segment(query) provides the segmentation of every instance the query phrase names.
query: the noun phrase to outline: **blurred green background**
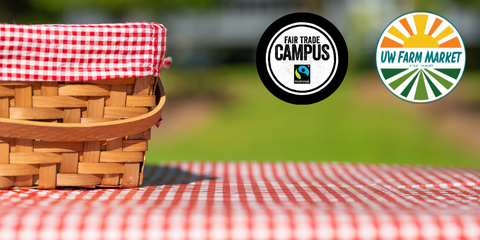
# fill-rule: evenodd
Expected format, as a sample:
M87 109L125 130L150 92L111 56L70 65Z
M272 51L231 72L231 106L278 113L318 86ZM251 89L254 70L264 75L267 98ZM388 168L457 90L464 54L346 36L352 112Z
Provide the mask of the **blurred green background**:
M169 1L127 0L21 0L0 2L0 17L3 23L29 24L48 23L90 23L148 21L163 23L167 29L167 55L173 57L172 70L162 70L162 78L167 94L167 101L164 111L164 123L154 131L147 155L148 164L169 161L325 161L437 165L480 167L480 76L478 55L480 51L480 0L451 1L445 0L430 1L410 0L397 1L373 0L184 0ZM263 86L256 72L254 59L257 44L263 32L273 21L286 14L299 11L313 12L326 18L336 25L343 34L349 47L350 63L346 78L336 93L324 101L306 106L292 105L277 99ZM420 105L403 102L391 94L383 85L376 72L374 56L377 41L384 28L394 19L403 13L420 10L433 11L450 20L460 32L467 47L467 66L462 81L450 95L435 103Z

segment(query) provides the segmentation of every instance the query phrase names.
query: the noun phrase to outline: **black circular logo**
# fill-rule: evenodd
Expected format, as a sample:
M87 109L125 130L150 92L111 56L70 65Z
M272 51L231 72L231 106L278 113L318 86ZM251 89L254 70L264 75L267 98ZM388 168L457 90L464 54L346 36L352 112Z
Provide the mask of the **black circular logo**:
M345 76L348 65L348 50L342 35L334 25L323 17L309 13L293 13L280 18L270 25L263 34L257 47L256 58L257 71L265 87L278 98L286 102L294 104L310 104L318 102L330 96L341 84Z

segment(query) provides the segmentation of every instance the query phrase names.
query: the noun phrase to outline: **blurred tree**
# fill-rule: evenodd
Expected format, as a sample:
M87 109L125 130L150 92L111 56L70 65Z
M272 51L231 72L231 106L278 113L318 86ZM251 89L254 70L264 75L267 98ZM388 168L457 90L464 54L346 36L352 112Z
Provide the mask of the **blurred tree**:
M457 0L458 3L462 3L471 6L469 7L474 7L480 10L480 1L478 0Z
M143 12L146 14L157 14L168 11L191 8L195 8L195 10L203 10L213 8L218 4L219 0L161 0L159 1L149 0L71 0L67 1L63 0L6 0L0 2L0 21L8 23L19 23L23 24L36 23L58 23L64 15L84 9L93 9L108 13L117 19L121 19L121 16L132 11Z
M172 0L164 1L140 0L131 1L133 0L72 0L68 1L58 0L28 0L31 5L36 9L42 9L51 12L55 12L70 11L83 8L96 8L109 11L116 14L120 14L125 11L132 9L140 9L146 11L153 11L158 12L164 10L170 10L188 7L197 8L209 8L215 4L216 0L180 0L170 1Z
M52 22L54 18L45 11L40 9L36 9L30 4L28 0L8 1L0 1L0 21L4 23L27 23L48 22Z
M439 12L447 10L450 5L448 4L451 3L455 3L456 5L465 6L469 7L474 8L477 10L480 10L480 1L478 0L454 0L456 1L450 0L413 0L414 2L415 9L420 10L424 10L436 12Z
M302 0L301 3L303 10L308 12L317 11L322 8L323 0Z

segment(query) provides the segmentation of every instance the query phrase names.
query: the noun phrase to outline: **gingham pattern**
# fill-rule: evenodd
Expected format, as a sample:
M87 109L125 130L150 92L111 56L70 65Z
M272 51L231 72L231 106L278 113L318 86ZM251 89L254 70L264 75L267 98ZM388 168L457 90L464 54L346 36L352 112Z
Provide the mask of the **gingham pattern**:
M0 24L0 80L27 81L82 81L146 76L150 75L159 76L165 53L166 30L161 24L153 23L124 23L120 24L59 25L22 25Z
M16 190L0 192L0 239L174 239L366 239L480 239L480 171L471 169L377 165L325 163L203 163L195 162L163 165L155 167L145 167L145 183L151 186L134 189L61 190L52 191Z

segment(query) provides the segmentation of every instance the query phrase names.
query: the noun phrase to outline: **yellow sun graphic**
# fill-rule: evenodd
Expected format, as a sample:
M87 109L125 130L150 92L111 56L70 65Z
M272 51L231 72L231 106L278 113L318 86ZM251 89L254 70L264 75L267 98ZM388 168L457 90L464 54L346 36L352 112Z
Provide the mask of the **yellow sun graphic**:
M382 39L381 48L461 48L461 45L458 36L456 36L446 41L441 41L452 34L456 34L452 27L448 26L434 37L434 34L442 23L442 20L434 16L435 20L428 30L426 29L429 15L423 14L417 14L413 16L416 34L414 32L406 17L399 20L403 31L409 33L406 35L396 27L392 25L388 32L389 33L397 38L395 40L386 36Z

